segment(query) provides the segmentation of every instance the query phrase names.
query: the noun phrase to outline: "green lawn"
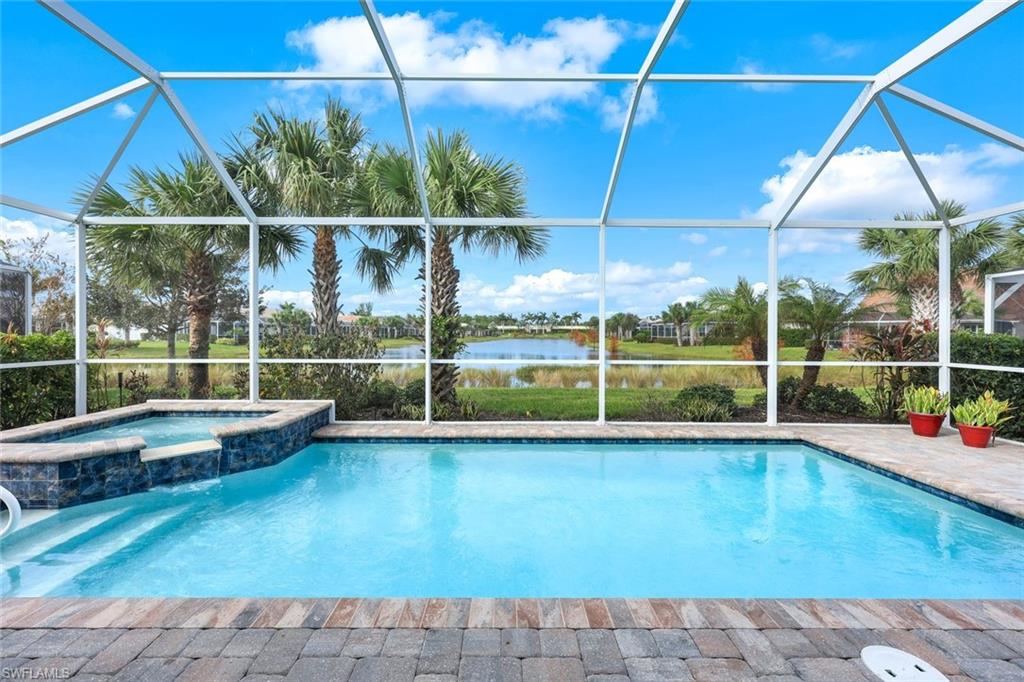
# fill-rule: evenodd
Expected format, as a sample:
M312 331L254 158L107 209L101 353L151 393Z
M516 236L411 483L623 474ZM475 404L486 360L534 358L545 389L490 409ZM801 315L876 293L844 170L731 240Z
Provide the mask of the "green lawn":
M510 419L527 417L537 420L595 420L597 416L598 389L562 389L532 388L509 389L497 388L462 388L457 390L460 398L473 401L483 413L492 417L507 415ZM667 400L674 396L677 391L668 389L615 389L606 392L606 411L609 419L625 419L638 417L643 396L656 395ZM754 398L760 391L756 389L740 389L735 392L739 406L750 406Z

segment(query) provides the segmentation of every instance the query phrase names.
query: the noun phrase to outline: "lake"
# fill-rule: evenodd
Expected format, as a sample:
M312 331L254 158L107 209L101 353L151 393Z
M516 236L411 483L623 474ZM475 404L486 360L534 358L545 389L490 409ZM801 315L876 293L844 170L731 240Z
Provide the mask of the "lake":
M574 341L568 339L532 338L504 339L485 340L467 343L465 350L457 356L458 359L477 360L522 360L526 363L532 360L595 360L599 357L596 349L577 345ZM384 358L409 359L423 359L422 345L417 344L385 349ZM618 352L617 359L639 360L652 359L651 355L639 353L628 353Z

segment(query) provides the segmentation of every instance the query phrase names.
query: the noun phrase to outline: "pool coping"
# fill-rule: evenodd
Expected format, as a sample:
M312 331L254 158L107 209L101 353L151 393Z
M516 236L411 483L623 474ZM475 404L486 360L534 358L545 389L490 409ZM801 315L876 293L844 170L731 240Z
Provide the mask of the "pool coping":
M314 442L411 442L442 443L446 442L499 443L530 442L597 443L784 444L799 444L1018 527L1024 527L1024 445L1000 440L997 447L979 450L961 446L955 431L947 429L936 439L914 437L907 427L749 426L720 424L694 425L506 425L490 431L503 434L499 436L480 434L480 425L448 425L428 427L399 424L373 427L353 424L332 424L314 432Z
M458 628L611 629L634 628L739 629L882 629L887 628L957 630L1024 629L1024 600L998 599L972 599L744 598L460 598L197 598L177 597L101 598L15 597L6 600L1 626L6 629L54 628L233 628Z

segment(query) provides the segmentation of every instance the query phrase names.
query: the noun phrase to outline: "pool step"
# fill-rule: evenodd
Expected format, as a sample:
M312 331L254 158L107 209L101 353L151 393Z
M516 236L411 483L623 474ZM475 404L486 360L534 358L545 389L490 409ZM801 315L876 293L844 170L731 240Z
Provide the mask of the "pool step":
M59 551L51 552L47 555L38 552L30 559L24 562L16 571L34 574L28 582L32 585L34 594L46 595L98 565L119 551L123 550L150 533L183 516L189 506L185 505L133 517L130 524L118 524L114 530L91 538L88 542L74 548L73 552L66 554ZM12 571L5 571L3 578L5 592L15 586L9 584Z
M4 568L9 569L27 560L46 553L63 544L75 540L101 525L126 514L126 509L99 513L63 522L39 536L16 535L11 538L0 551Z

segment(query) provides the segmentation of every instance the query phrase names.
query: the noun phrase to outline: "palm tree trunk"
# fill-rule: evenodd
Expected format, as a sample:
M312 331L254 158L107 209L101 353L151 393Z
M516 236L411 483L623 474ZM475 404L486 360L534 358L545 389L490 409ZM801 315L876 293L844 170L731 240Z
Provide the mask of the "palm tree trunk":
M432 357L443 359L453 359L459 350L458 321L461 310L457 298L460 271L455 267L454 257L449 238L442 234L435 234L431 252L432 279L431 283L432 343ZM459 372L458 366L451 364L436 364L431 366L432 400L438 404L457 406L458 402L456 391Z
M172 359L176 357L176 321L169 318L167 322L166 341L168 358ZM177 385L177 366L173 363L169 363L166 368L166 384L168 388L175 388Z
M936 329L940 315L939 304L939 294L937 288L932 284L924 284L909 287L909 293L911 312L911 324L918 329Z
M313 320L320 335L334 334L338 329L340 269L342 265L338 259L333 229L326 226L321 226L316 229L313 251L312 287L313 301Z
M751 340L751 352L755 361L763 362L767 360L767 340L762 338L753 337ZM767 387L768 381L768 367L763 365L757 365L756 369L764 387Z
M185 269L186 293L186 304L189 322L189 359L205 359L209 358L210 332L210 325L216 302L216 279L213 262L207 253L196 251L189 251L186 255ZM188 378L190 399L209 397L210 392L209 373L209 365L201 363L189 364Z
M677 347L683 347L683 323L680 321L676 321L675 324L676 339Z
M790 407L797 408L816 384L821 368L817 365L804 365L801 381L790 403ZM823 341L818 339L811 339L807 352L805 356L805 361L810 362L819 362L824 358L825 352L825 346Z
M700 344L700 328L699 324L691 323L689 325L689 330L690 346L696 346Z

